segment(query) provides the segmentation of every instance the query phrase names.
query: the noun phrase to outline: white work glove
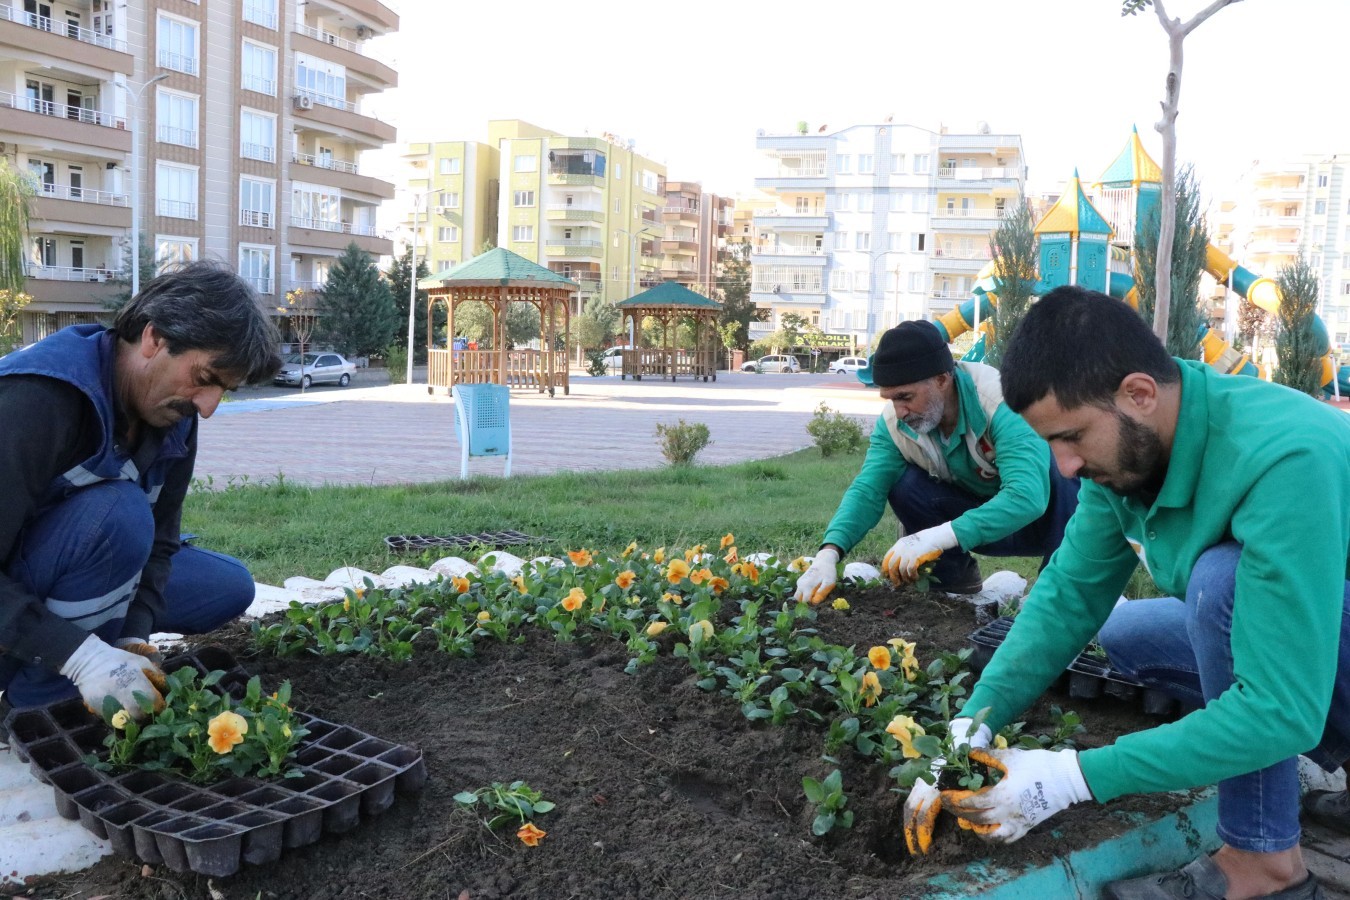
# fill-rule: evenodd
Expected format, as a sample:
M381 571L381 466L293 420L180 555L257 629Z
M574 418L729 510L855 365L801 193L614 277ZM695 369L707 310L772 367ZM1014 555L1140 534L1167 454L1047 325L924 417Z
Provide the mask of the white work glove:
M116 648L91 634L74 652L60 669L60 674L70 679L79 690L86 704L96 715L103 716L104 697L111 696L135 719L145 718L152 710L142 708L133 695L139 692L148 699L155 710L162 708L164 703L161 692L155 685L156 680L163 685L163 674L148 658Z
M946 761L943 757L934 759L932 766L933 784L921 779L916 780L904 805L903 820L903 829L907 846L911 855L925 855L931 847L933 831L942 808L942 793L936 785ZM988 748L992 740L992 733L988 725L982 724L973 735L968 733L973 720L968 717L958 717L950 722L949 730L951 747L954 751L966 747L974 749Z
M977 790L943 791L942 796L943 807L972 825L984 840L1010 844L1019 839L1036 825L1075 803L1091 800L1092 795L1082 774L1075 750L1007 750L972 750L969 758L1005 773L998 784Z
M818 551L811 565L798 579L794 596L796 602L808 602L813 605L818 604L827 598L837 584L837 567L840 559L839 552L829 546Z
M163 668L163 658L158 648L146 639L133 637L123 637L114 642L114 646L118 649L144 657L150 661L157 667Z
M943 551L957 547L958 542L952 526L950 522L901 537L883 557L882 571L889 577L893 584L912 583L918 578L918 569L925 564L936 560Z

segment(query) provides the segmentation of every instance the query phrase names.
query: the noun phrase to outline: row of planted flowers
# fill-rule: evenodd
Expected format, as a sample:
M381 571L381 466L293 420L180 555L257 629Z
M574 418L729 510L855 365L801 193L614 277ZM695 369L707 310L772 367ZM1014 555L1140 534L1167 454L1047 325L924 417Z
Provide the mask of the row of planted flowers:
M845 747L890 768L899 790L905 791L942 759L970 787L976 778L964 756L946 745L948 725L967 693L969 651L943 652L925 664L917 658L915 643L896 637L863 651L826 642L816 631L817 609L791 599L804 559L785 564L761 553L742 559L730 533L721 539L716 555L702 544L680 551L629 545L616 560L582 549L569 552L567 561L544 558L521 564L501 553L480 567L453 558L434 565L440 580L384 590L369 582L337 601L312 605L292 604L279 621L252 626L256 645L282 655L366 653L403 661L426 649L470 657L480 640L523 641L528 629L546 629L559 641L614 639L626 645L630 673L666 652L687 662L699 687L732 698L747 719L779 725L794 719L825 728L824 754L831 762ZM850 822L841 791L821 792L819 783L806 778L808 795L821 811L814 828L819 833ZM1079 729L1075 715L1058 713L1057 732L1050 736L1023 734L1018 723L996 736L997 745L1055 746ZM832 609L847 612L848 600L835 597Z

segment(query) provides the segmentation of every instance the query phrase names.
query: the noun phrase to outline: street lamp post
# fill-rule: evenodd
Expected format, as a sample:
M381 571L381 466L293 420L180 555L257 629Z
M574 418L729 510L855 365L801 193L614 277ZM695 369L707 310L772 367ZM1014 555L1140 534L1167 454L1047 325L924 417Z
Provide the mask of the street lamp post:
M413 193L413 222L409 278L410 282L407 352L406 384L411 385L413 381L413 367L416 298L417 292L417 242L420 205L424 195L420 193ZM449 336L452 345L454 336Z
M873 274L874 263L879 258L883 258L887 255L901 253L902 251L890 249L867 251L869 258L869 280ZM899 296L900 266L898 262L894 270L895 278L894 295L897 319L899 316ZM868 347L876 335L871 327L871 312L869 308ZM885 290L883 285L880 292L881 296L881 314L884 318L885 310ZM868 294L870 307L873 294L870 290Z
M135 113L138 109L143 91L151 85L169 78L169 73L161 73L143 83L137 88L132 88L129 83L122 81L116 83L133 97L135 106L128 110L128 125L132 135L131 162L131 173L129 189L129 199L131 210L131 296L135 297L139 293L140 283L140 268L139 201L139 135L135 127Z

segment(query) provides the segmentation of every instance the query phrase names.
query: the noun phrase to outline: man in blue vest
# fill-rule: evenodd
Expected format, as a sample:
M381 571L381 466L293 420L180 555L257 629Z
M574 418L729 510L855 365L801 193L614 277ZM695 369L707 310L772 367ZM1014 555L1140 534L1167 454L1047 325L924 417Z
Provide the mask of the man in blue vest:
M1059 287L1033 305L1009 346L1001 376L1007 402L1049 443L1061 470L1083 478L1080 502L1061 547L1026 597L1014 626L971 692L963 711L987 710L985 725L970 734L970 718L951 723L974 756L1006 773L993 788L941 794L941 804L993 841L1010 842L1074 803L1218 783L1219 850L1172 872L1109 884L1104 895L1119 900L1202 898L1315 900L1324 894L1301 858L1298 754L1332 771L1350 758L1350 418L1306 395L1253 378L1218 374L1202 362L1172 358L1135 311L1110 296L1076 287ZM1196 709L1175 722L1121 737L1108 746L1085 750L984 750L994 733L1031 705L1091 638L1097 633L1113 664L1153 688L1170 692ZM1116 604L1121 589L1141 563L1168 596Z
M1076 503L1078 482L1058 474L1046 443L1002 403L998 369L976 363L956 363L933 322L908 320L884 333L868 366L858 371L859 380L879 388L880 397L887 402L873 430L864 462L827 528L821 549L797 583L797 601L821 602L835 588L838 561L879 522L888 501L903 527L903 535L884 557L883 568L894 583L914 582L925 564L933 561L932 575L939 590L955 593L975 593L983 587L980 569L970 550L993 556L1040 556L1046 561L1059 544Z
M118 313L111 328L77 324L0 360L0 556L0 688L9 707L33 706L77 695L101 715L107 696L137 718L147 713L135 696L160 704L158 652L148 639L153 631L204 633L241 614L253 598L253 579L238 560L180 544L180 518L196 455L198 418L211 416L225 393L244 383L267 382L279 367L279 335L248 284L224 266L197 261L155 278Z

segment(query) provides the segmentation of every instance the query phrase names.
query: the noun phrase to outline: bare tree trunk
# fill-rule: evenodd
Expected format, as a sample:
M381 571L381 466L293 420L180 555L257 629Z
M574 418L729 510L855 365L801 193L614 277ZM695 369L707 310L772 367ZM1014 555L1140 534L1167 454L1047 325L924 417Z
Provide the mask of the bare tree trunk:
M1175 125L1178 114L1183 64L1183 41L1192 31L1219 10L1240 0L1215 0L1185 24L1178 19L1169 19L1162 0L1153 0L1154 10L1169 40L1169 69L1166 80L1161 120L1154 126L1163 137L1163 152L1161 182L1159 244L1157 253L1156 302L1153 329L1161 341L1167 342L1171 299L1171 274L1176 212L1175 179L1176 153L1176 134Z

